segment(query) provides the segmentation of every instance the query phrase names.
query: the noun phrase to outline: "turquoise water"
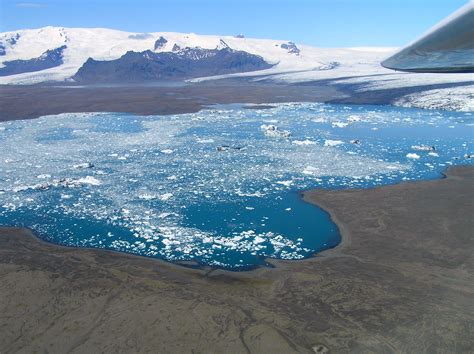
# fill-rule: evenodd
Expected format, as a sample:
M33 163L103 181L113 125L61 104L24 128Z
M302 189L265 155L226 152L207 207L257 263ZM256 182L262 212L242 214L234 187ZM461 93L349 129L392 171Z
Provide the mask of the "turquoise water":
M434 111L381 106L336 105L308 103L290 103L263 110L246 109L239 105L215 106L197 113L169 116L137 116L113 113L55 115L32 120L0 123L0 224L31 227L45 240L69 246L104 248L174 261L194 261L200 264L236 270L242 270L265 264L267 258L301 259L340 243L339 231L326 212L302 201L298 191L310 188L366 188L412 180L439 178L449 165L472 164L474 122L471 113Z

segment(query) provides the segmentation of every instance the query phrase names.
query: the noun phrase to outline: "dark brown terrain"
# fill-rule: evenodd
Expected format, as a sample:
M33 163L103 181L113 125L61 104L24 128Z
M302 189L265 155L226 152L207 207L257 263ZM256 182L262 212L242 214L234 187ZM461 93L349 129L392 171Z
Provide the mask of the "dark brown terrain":
M309 86L241 83L230 81L215 81L207 83L156 86L150 85L124 86L111 86L107 87L93 86L78 87L50 86L0 86L0 121L36 118L43 115L77 112L123 112L143 115L154 114L174 114L196 112L208 105L232 103L247 103L252 104L261 103L327 101L337 98L342 98L347 96L331 86Z
M473 330L474 324L474 169L468 166L449 169L447 179L402 184L367 190L311 191L305 193L303 198L328 210L341 230L343 241L338 247L303 261L274 261L275 267L239 273L208 269L190 269L156 260L99 250L65 248L40 241L27 230L0 228L0 353L97 353L101 352L220 353L472 353L474 348Z
M472 85L472 81L446 84L414 86L366 91L358 84L340 84L337 79L322 80L297 84L280 84L269 81L252 81L252 77L199 82L195 83L173 82L133 85L86 86L58 84L24 85L0 85L0 121L37 118L46 115L80 112L120 112L144 115L152 115L175 114L196 112L207 106L218 104L240 103L253 104L266 104L288 102L313 102L355 104L390 104L405 95L422 92L428 90ZM370 82L371 78L367 76L367 81Z

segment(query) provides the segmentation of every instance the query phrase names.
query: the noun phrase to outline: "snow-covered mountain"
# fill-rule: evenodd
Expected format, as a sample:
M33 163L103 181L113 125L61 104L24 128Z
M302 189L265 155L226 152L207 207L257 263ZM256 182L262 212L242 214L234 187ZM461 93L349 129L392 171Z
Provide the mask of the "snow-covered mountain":
M145 77L150 80L170 79L160 74L162 70L181 73L171 78L199 81L237 76L245 76L254 81L262 80L289 83L314 81L353 86L355 91L368 91L394 89L402 87L424 87L425 94L420 102L431 102L427 86L436 85L433 95L445 95L445 90L462 95L461 100L472 106L473 86L465 84L473 79L472 74L419 74L395 72L381 67L380 62L392 54L397 48L372 47L362 48L319 48L303 45L286 40L255 39L242 36L216 36L165 32L147 33L135 33L99 28L78 28L44 27L44 28L0 33L0 84L30 84L50 81L65 82L84 81L90 83L95 74L106 71L113 72L119 66L123 77L127 77L131 57L140 60L132 63L144 70L152 70L155 74ZM199 63L207 70L188 69ZM115 76L101 81L120 81ZM460 83L464 86L455 90L449 88ZM227 59L223 61L213 58L218 54ZM412 93L408 101L417 101ZM161 66L164 57L167 61L165 67ZM140 80L142 73L136 76Z
M0 68L7 67L9 62L18 61L37 60L51 51L66 46L62 53L62 63L54 67L50 67L38 71L4 75L0 74L0 84L19 84L34 83L46 81L62 81L72 78L86 61L90 58L96 61L108 61L117 60L130 51L141 53L147 51L155 53L170 52L183 52L185 48L217 50L226 48L259 56L274 69L267 73L281 73L298 70L324 69L330 67L332 60L322 50L305 46L298 46L291 42L278 40L268 40L244 38L240 36L215 36L175 33L132 33L107 29L65 28L49 27L32 30L23 30L0 33L0 47L2 51ZM199 59L198 51L194 50L195 59ZM390 53L390 48L384 52Z

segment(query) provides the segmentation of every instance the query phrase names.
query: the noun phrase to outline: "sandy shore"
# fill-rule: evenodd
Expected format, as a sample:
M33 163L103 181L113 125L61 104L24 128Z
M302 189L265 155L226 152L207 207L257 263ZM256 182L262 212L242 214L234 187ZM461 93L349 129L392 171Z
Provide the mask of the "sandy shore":
M304 261L271 261L277 266L239 273L205 269L190 269L156 260L99 250L65 248L40 241L25 229L0 228L0 353L29 352L70 353L93 352L227 353L310 353L315 352L350 353L411 353L472 352L474 341L471 335L474 315L474 237L474 167L457 167L449 170L445 179L396 185L367 190L330 191L320 190L305 192L304 198L327 209L340 228L343 239L341 246Z

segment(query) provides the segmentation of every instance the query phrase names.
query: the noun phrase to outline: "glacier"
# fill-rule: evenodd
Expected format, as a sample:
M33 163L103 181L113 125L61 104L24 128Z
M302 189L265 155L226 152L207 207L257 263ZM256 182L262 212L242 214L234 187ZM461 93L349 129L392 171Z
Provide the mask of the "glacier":
M208 50L215 50L223 47L222 42L227 47L262 57L272 68L250 72L193 78L188 81L195 83L210 80L241 78L257 83L261 81L285 84L308 83L343 86L363 95L374 95L376 91L406 88L413 88L401 97L395 98L391 104L413 107L472 111L473 93L472 74L442 74L394 72L381 66L382 61L399 49L388 47L328 48L313 47L285 40L257 39L238 36L218 36L168 32L136 33L100 28L79 28L45 27L43 28L13 31L0 33L0 44L2 51L0 58L0 68L5 67L5 63L17 60L29 60L41 57L42 53L66 46L63 51L62 64L45 70L0 77L0 85L35 84L48 82L67 83L74 83L72 78L89 58L98 61L112 61L118 59L130 51L141 53L148 51L155 53L173 52L176 48L190 48ZM449 99L446 98L445 92L449 92Z

